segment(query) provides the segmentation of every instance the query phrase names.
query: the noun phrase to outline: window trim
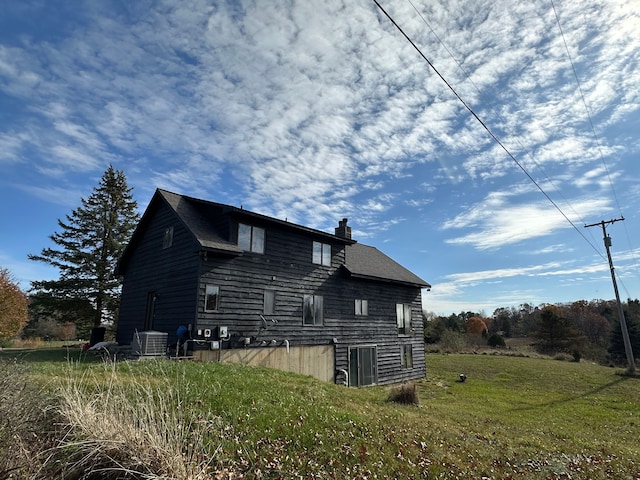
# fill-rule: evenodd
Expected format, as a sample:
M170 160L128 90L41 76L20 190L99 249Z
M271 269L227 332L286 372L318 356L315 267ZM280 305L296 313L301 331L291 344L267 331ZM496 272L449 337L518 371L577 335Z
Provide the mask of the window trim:
M401 369L410 369L414 368L413 355L413 344L400 344L401 365Z
M303 294L302 319L303 326L321 326L324 322L324 299L323 295ZM309 317L307 312L311 313L310 323Z
M204 307L204 312L218 312L220 307L220 286L216 284L205 284ZM209 302L209 297L214 295L214 293L209 293L210 289L215 289L215 298L216 296L215 303L215 309L208 308Z
M165 229L163 239L163 247L161 248L166 249L172 247L173 244L174 228L173 226L170 226Z
M396 325L398 330L398 334L407 335L411 335L412 311L412 305L410 304L396 303Z
M265 289L263 295L263 315L271 315L275 314L275 301L276 291L273 289Z
M265 246L266 232L265 228L240 222L238 223L237 244L242 250L253 253L264 254L266 248ZM244 227L248 229L248 244L241 244L241 231ZM260 231L262 235L255 235ZM244 238L243 234L242 238Z
M354 302L354 312L355 316L368 316L368 299L355 299Z
M318 265L327 266L331 266L332 250L331 244L315 241L313 241L312 248L312 263Z
M374 385L378 384L378 345L356 345L348 347L348 356L349 386L359 387L364 386ZM370 364L367 360L371 360Z

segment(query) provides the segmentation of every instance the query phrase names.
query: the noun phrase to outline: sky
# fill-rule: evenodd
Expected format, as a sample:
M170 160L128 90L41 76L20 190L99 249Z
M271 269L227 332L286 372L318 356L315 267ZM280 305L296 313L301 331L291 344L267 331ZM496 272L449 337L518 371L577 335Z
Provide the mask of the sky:
M58 278L58 271L26 257L53 245L48 236L60 231L58 224L90 195L109 165L124 172L142 213L156 188L236 206L332 233L341 218L348 218L355 240L377 248L433 285L423 292L423 309L441 316L470 310L490 316L496 308L615 298L600 223L625 217L607 226L621 299L640 298L640 0L605 0L377 0L342 1L274 0L242 1L184 0L134 1L4 0L0 16L0 263L26 291L31 281Z

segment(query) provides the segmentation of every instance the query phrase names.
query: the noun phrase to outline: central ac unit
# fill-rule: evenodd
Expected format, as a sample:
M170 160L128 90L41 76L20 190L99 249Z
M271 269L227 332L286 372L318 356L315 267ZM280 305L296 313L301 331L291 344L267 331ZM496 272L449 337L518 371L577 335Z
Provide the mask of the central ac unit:
M135 332L132 343L132 354L135 356L162 356L166 355L168 339L168 333L156 331Z

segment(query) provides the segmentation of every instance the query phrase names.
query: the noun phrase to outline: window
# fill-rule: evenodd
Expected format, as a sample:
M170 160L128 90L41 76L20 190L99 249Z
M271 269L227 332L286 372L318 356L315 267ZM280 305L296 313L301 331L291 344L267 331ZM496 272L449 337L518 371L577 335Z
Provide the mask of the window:
M349 347L349 386L359 386L372 385L377 382L377 350L375 346L365 346L361 347Z
M317 264L327 266L331 266L331 245L313 241L313 256L312 260L314 264Z
M303 300L303 325L322 325L323 321L323 297L318 295L304 295Z
M396 304L397 326L399 334L410 334L411 330L411 319L412 311L411 304Z
M355 302L355 315L358 316L367 316L368 314L368 300L364 299L356 299Z
M401 364L401 368L413 368L413 360L412 345L400 345Z
M264 304L263 313L269 315L274 314L275 310L275 290L264 290Z
M265 230L262 228L252 226L240 223L238 229L238 246L244 250L264 254L265 242Z
M217 311L219 307L219 296L220 290L219 286L215 285L208 284L206 285L205 298L205 311L208 312Z
M172 246L174 229L172 225L171 227L166 228L163 239L163 250Z

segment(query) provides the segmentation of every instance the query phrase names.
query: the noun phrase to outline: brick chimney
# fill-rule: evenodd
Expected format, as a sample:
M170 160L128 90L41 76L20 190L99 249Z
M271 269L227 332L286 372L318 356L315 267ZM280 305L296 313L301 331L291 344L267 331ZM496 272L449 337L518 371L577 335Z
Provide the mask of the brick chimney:
M351 231L351 227L347 225L348 220L347 218L343 218L339 223L338 227L335 228L335 235L342 238L351 239L352 237Z

